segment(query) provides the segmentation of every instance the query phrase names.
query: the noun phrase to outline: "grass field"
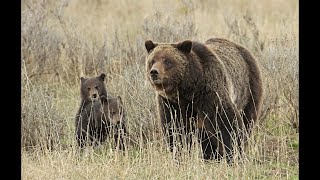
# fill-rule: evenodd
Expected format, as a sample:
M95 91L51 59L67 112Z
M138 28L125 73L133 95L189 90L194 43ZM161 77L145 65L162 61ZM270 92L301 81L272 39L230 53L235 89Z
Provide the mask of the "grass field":
M22 179L299 179L299 138L299 102L298 19L299 12L298 1L288 0L213 0L177 0L173 1L157 0L142 0L138 1L122 0L113 1L105 0L59 0L55 1L43 0L26 0L22 2L21 30L22 42L21 46L22 56L21 62L22 92L21 142L22 152ZM224 162L204 162L201 158L201 148L195 143L190 154L183 149L178 164L167 150L159 131L159 125L156 112L155 93L146 80L145 61L146 51L143 43L149 39L158 42L173 42L189 39L203 42L211 37L220 37L232 40L248 48L257 58L261 67L265 91L261 117L255 127L242 163L237 161L230 167ZM79 153L74 136L74 119L80 103L80 76L95 76L101 73L107 73L106 85L109 92L122 97L127 113L127 124L130 142L126 151L122 152L116 151L109 142L94 149L89 148L83 153Z

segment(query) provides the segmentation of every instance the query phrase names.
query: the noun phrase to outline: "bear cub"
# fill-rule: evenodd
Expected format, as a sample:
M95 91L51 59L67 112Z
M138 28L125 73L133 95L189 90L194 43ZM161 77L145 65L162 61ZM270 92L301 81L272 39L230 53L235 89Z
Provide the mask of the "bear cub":
M78 145L82 148L88 145L93 146L103 143L107 137L113 136L116 146L123 150L124 148L124 137L126 133L126 129L124 123L125 120L123 104L120 96L114 97L108 95L104 82L106 75L102 73L100 76L88 78L81 77L81 86L80 90L81 94L81 103L75 119L76 138Z
M101 96L100 101L95 101L93 104L94 116L97 120L101 120L101 122L106 122L107 124L106 133L113 136L115 144L120 148L118 149L125 149L125 145L124 138L126 136L127 132L125 125L124 126L125 120L125 113L123 104L122 100L120 96L113 97L109 95L108 97L104 96Z

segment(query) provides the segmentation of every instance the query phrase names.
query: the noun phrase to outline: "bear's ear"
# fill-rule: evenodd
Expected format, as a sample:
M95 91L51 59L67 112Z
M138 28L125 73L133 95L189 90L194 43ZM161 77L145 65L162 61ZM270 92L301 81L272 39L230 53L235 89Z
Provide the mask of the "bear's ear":
M83 84L87 79L88 78L81 77L80 76L81 84Z
M149 53L151 53L149 52L155 48L157 44L154 44L151 40L147 40L146 42L145 40L145 46L148 52Z
M177 48L182 51L186 53L190 53L192 46L192 41L188 40L186 40L182 42L178 44L177 43Z
M118 94L117 99L120 103L120 104L124 104L122 102L121 95L120 97Z
M103 72L100 76L97 77L102 81L104 81L106 76Z
M107 101L108 100L107 96L103 95L99 98L103 101Z

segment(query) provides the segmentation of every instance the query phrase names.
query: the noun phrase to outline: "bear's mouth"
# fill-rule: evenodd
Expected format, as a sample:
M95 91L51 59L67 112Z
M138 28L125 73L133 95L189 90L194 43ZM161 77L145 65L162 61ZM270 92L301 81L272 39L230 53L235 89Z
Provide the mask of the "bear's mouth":
M158 86L163 84L164 82L163 78L161 78L157 75L150 75L149 78L152 84Z
M92 101L96 101L100 99L101 98L97 95L95 96L91 96L90 99Z
M152 82L156 85L162 85L163 83L164 82L160 79L153 79Z
M152 81L153 85L157 91L162 91L168 93L172 93L172 91L176 88L174 88L175 86L171 84L167 81L164 79L157 79Z
M91 101L95 101L99 100L99 98L91 98Z
M151 82L153 86L154 86L156 90L161 90L165 88L165 84L163 80L161 79L151 79Z

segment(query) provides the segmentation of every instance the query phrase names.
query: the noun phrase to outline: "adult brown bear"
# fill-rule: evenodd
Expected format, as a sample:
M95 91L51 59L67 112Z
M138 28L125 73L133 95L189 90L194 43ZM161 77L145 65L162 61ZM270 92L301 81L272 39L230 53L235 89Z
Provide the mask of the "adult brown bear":
M233 158L235 147L241 152L254 123L258 119L261 103L263 90L260 72L257 62L253 55L243 47L235 43L225 39L217 38L212 38L203 43L188 40L178 43L155 43L150 40L145 42L145 46L148 52L146 59L146 67L148 79L157 93L157 104L163 131L167 138L171 151L175 145L174 134L189 135L196 130L198 130L204 159L219 159L223 156L226 156L229 163Z

